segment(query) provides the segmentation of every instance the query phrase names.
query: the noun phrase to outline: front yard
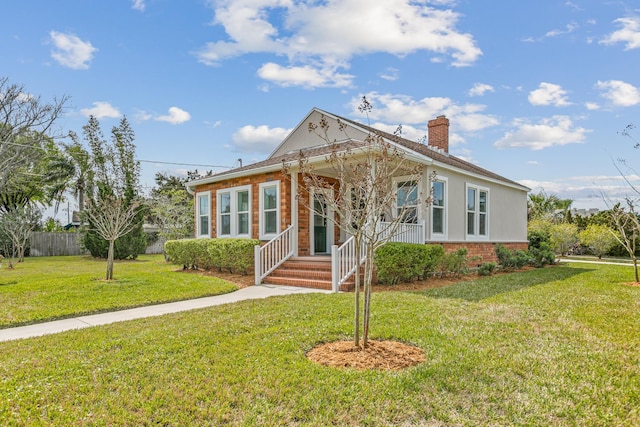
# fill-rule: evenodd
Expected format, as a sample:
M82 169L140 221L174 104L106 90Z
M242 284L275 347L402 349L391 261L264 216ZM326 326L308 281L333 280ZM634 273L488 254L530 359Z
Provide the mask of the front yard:
M306 359L306 353L319 343L349 338L352 326L353 294L306 294L251 301L0 344L0 418L10 425L412 425L640 425L640 288L622 285L632 277L629 267L573 264L485 278L417 292L382 292L373 294L371 336L375 339L392 339L416 345L425 350L426 362L402 371L361 371L320 366Z
M164 263L162 255L141 255L138 260L116 261L114 269L115 280L108 282L104 280L106 261L80 256L29 258L23 263L16 264L16 268L12 270L3 265L0 272L0 328L81 315L227 293L237 289L235 285L213 277L179 272L177 266Z

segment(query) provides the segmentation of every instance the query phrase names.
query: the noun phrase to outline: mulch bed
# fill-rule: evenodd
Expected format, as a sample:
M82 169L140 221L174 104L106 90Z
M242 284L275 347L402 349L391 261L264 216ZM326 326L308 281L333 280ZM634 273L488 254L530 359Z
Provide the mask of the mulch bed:
M360 370L372 369L387 370L399 370L410 367L425 361L424 351L417 347L403 343L389 340L383 341L372 341L368 342L367 347L363 349L362 346L355 347L353 341L339 341L322 344L317 346L307 353L308 359L322 365L343 368L352 368Z

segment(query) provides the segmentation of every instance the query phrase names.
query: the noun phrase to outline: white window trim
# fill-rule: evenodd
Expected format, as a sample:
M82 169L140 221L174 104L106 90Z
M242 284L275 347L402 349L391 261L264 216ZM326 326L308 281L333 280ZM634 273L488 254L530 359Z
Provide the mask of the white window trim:
M196 193L196 202L195 206L196 222L196 238L211 238L212 225L211 216L211 206L212 202L211 197L211 191L205 191ZM208 222L209 226L208 229L208 233L201 233L201 223L200 218L205 215L200 215L200 205L201 201L204 196L208 196L207 210L206 215L208 218Z
M280 180L276 181L272 181L261 183L259 185L259 240L271 240L281 232L281 199ZM266 233L265 230L266 225L264 219L264 189L270 187L276 186L276 233Z
M441 177L439 176L431 182L442 182L444 185L444 206L442 207L443 211L443 233L437 233L433 231L433 216L434 207L433 202L430 207L430 212L429 229L431 233L431 240L448 240L448 228L449 220L448 222L449 208L449 185L447 177Z
M252 197L251 184L242 186L226 188L217 190L216 195L217 208L216 213L217 220L216 235L219 238L251 238L252 228ZM243 191L248 191L248 234L241 234L237 233L238 224L237 193L242 192ZM227 235L222 235L220 231L222 227L220 207L221 203L221 196L225 193L230 193L230 228L231 234Z
M489 224L490 214L490 192L489 188L473 184L466 183L465 188L465 203L464 207L465 217L465 232L466 240L473 241L485 241L489 240L490 232ZM474 218L474 228L475 234L468 234L468 199L468 189L476 189L476 201L475 199L476 208ZM481 191L487 192L487 198L486 203L487 207L486 214L486 235L478 235L479 227L480 207L479 196Z
M391 216L395 219L398 215L398 210L399 208L397 204L398 199L397 194L397 187L399 182L411 181L415 181L417 184L417 200L416 204L417 210L417 223L420 224L423 219L422 211L423 209L421 201L422 189L422 179L409 176L403 176L399 177L394 177L392 180L393 189L395 195L394 200L394 208Z

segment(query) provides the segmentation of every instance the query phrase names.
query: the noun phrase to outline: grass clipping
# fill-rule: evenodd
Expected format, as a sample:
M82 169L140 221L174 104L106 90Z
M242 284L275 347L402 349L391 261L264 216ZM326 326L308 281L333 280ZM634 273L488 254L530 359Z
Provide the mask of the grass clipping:
M366 349L355 347L353 341L339 341L318 345L306 354L309 359L323 365L335 367L352 368L360 370L372 369L385 370L401 370L416 365L425 361L425 356L423 350L417 347L395 341L385 340L387 341L369 341Z

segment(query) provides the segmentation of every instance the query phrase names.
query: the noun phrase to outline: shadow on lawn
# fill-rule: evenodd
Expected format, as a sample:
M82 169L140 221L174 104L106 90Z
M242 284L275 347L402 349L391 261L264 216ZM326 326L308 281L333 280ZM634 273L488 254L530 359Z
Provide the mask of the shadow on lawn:
M557 266L505 274L491 277L481 278L471 281L460 282L446 287L430 289L416 292L427 297L461 299L469 301L479 301L502 293L511 292L555 281L564 280L577 275L588 272L593 270L586 268L580 268L556 265Z

